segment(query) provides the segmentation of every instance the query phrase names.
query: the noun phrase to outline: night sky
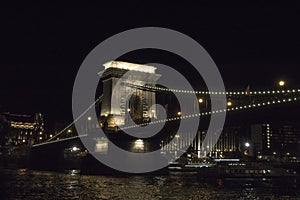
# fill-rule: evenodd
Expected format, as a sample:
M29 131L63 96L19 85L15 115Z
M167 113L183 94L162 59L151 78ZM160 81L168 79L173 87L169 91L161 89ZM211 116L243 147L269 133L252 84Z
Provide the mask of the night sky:
M286 80L289 88L300 87L299 75L300 57L300 11L299 6L291 4L268 4L263 2L256 4L248 3L244 5L234 4L211 5L207 3L187 5L179 4L164 5L160 4L149 4L141 1L137 3L110 5L70 5L62 9L62 5L54 5L48 6L35 4L16 7L7 5L0 8L0 49L1 53L0 66L0 112L7 111L18 113L29 113L42 112L49 123L55 121L70 122L72 114L71 107L71 97L73 84L78 68L89 52L102 41L111 36L127 29L146 26L155 26L169 28L179 31L195 39L207 50L218 66L228 89L236 88L242 90L249 84L253 89L270 88L275 88L277 80L282 78ZM146 60L141 56L126 57L133 62L139 62L150 61L152 55L148 55ZM153 55L158 62L159 57Z

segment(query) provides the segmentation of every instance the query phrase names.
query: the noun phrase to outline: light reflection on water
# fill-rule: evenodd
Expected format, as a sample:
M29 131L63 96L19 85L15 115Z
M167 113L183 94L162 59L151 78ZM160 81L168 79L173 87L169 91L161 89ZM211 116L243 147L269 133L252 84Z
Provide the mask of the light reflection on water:
M144 199L233 199L300 199L299 192L299 184L295 179L290 179L285 181L281 179L271 180L270 179L260 180L247 179L239 180L230 179L226 180L204 180L197 178L196 174L190 173L173 173L169 175L161 176L132 176L122 177L100 176L81 176L77 170L72 170L61 173L37 171L32 171L25 169L14 170L0 169L0 199Z

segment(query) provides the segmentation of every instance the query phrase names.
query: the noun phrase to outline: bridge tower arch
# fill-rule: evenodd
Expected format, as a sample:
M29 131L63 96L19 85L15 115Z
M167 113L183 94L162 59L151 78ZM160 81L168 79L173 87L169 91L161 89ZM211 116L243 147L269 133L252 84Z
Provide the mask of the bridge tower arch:
M118 61L111 61L104 64L105 69L97 74L101 77L103 88L103 96L100 114L100 123L107 128L110 129L120 126L124 126L129 125L128 117L130 115L133 121L137 124L147 122L153 119L157 118L157 111L154 105L156 104L156 99L155 92L140 88L145 85L154 86L159 78L161 76L155 72L157 68L152 66L133 63ZM117 105L112 105L111 101L114 89L121 78L121 87L117 94L113 95L120 95L119 98L122 101ZM123 75L129 71L131 75L127 76ZM132 93L132 94L128 99L128 94Z

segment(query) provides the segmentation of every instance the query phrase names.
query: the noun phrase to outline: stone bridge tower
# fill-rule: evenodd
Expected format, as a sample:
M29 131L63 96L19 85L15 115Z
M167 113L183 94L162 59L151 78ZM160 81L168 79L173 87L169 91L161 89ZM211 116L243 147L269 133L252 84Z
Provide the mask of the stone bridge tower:
M157 115L155 106L156 102L155 92L146 89L142 86L148 85L151 86L155 86L156 82L160 75L155 73L156 67L145 65L125 62L117 61L111 61L104 64L105 69L98 73L103 84L103 96L100 115L100 123L110 129L116 127L129 125L128 117L130 116L134 122L138 124L150 121L151 119L155 119ZM120 99L120 103L116 105L112 104L112 95ZM117 84L121 85L118 90L118 92L113 94L113 91Z

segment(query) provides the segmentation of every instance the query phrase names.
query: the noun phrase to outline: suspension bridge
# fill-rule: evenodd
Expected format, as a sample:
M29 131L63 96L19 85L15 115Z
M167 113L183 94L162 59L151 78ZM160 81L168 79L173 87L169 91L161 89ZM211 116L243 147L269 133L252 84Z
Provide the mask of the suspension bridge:
M84 146L80 140L87 138L92 139L94 143L96 152L98 146L107 148L108 147L97 142L104 140L98 137L98 133L99 129L103 129L108 138L116 142L122 137L119 133L123 131L133 131L139 127L149 126L159 124L178 123L182 120L187 120L198 117L202 117L216 115L223 113L239 111L246 111L252 109L258 109L275 105L292 103L300 100L300 89L263 90L253 91L248 90L244 91L227 91L223 92L217 91L207 91L187 90L172 88L167 88L158 85L153 82L149 84L136 84L136 82L128 81L123 84L124 91L129 89L136 91L133 93L138 99L140 96L140 107L134 99L129 99L129 106L123 105L119 108L118 115L114 116L113 110L117 110L106 105L111 103L112 85L108 88L104 85L103 93L89 106L69 124L63 129L45 142L32 145L31 151L32 159L35 164L43 162L47 165L52 165L55 163L63 162L63 153L66 148L75 147L79 149L84 149ZM200 112L188 113L181 112L177 107L172 109L179 111L170 115L163 119L158 119L156 110L150 109L151 105L146 104L156 104L155 95L160 94L176 94L193 95L197 97L193 105L187 105L200 108ZM199 157L203 148L201 145L202 142L198 134L194 138L192 133L185 133L185 139L180 143L181 138L176 138L178 145L173 146L166 148L166 145L176 136L176 132L163 137L163 139L153 148L160 148L165 151L174 152L181 149L186 146L190 146ZM106 69L100 74L105 81L112 80L111 76L116 77L116 73L121 74L131 70L135 71L138 67L148 69L147 66L132 64L128 67L123 67L127 63L112 63L106 64ZM210 98L217 98L222 95L226 95L227 100L225 109L211 110ZM100 107L101 113L95 124L91 122L90 114ZM83 125L78 131L76 135L70 134L69 129L76 130L75 124L79 122ZM132 118L137 117L142 118L136 123L127 123L128 116ZM137 73L150 73L139 69ZM135 115L129 115L133 113L129 113L135 109ZM140 115L136 115L138 110L141 110ZM140 148L144 148L144 144L140 144ZM135 143L140 140L136 137ZM137 148L138 152L142 149ZM117 66L118 64L123 66L121 67ZM212 145L208 143L212 149ZM112 72L108 73L109 69ZM155 75L154 71L151 72Z

